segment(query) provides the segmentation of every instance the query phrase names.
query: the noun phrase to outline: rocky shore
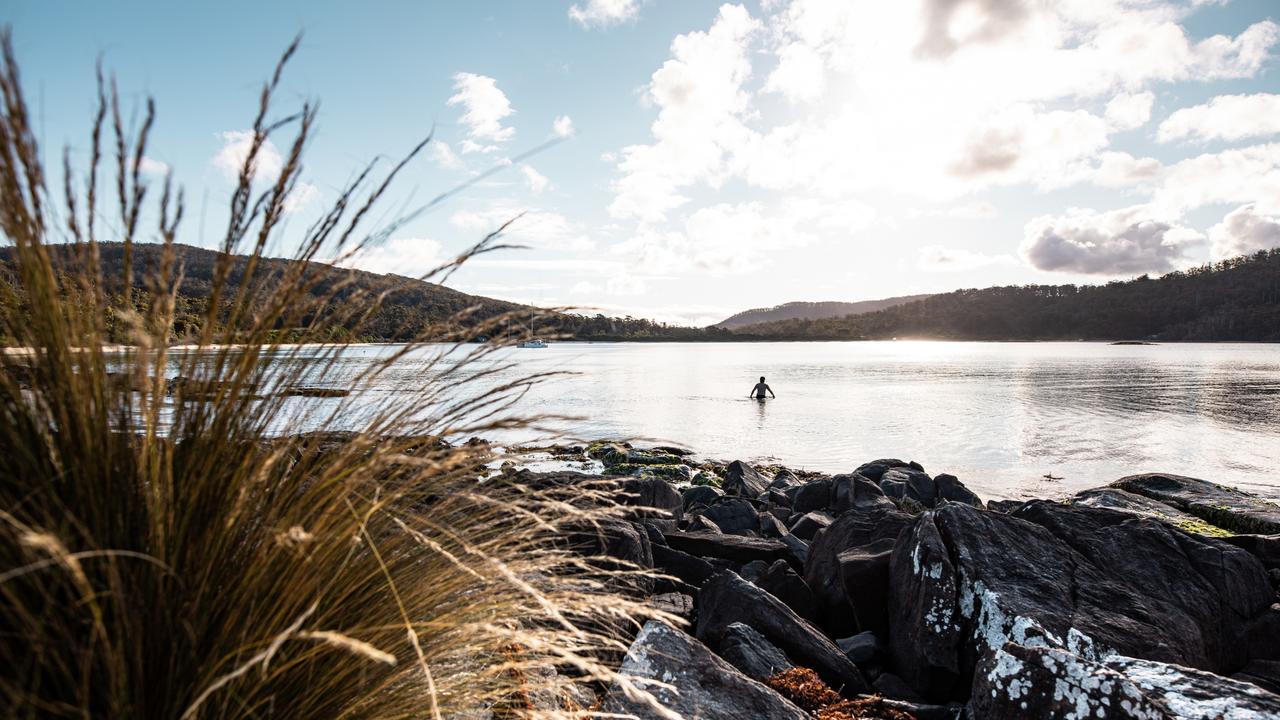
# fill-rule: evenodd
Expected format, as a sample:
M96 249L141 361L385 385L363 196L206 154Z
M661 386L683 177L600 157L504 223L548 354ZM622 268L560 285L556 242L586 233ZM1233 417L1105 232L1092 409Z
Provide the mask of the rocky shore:
M590 550L661 574L626 587L687 623L650 622L640 630L619 667L685 718L920 718L1103 718L1260 720L1280 716L1280 505L1199 479L1163 474L1134 475L1063 500L985 502L951 474L930 475L919 463L881 458L834 476L734 463L697 462L678 448L638 449L619 442L552 450L562 459L602 462L605 475L619 476L620 495L635 512L598 532ZM604 712L662 718L654 709L615 687L602 690L594 705ZM598 476L570 471L542 473L508 468L528 483L570 483Z

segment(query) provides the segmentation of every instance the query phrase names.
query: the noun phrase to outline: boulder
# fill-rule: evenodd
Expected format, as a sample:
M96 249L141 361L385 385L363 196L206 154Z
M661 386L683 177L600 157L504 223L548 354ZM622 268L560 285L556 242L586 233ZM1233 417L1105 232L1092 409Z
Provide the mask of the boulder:
M772 512L763 512L758 514L759 531L760 535L766 538L770 538L779 539L787 535L789 531L783 523Z
M871 553L891 550L898 534L912 522L912 517L895 509L877 509L867 512L852 510L843 513L829 526L815 535L804 569L804 577L818 602L818 624L836 637L851 635L860 630L852 606L848 601L838 558L840 553L859 548L868 548Z
M837 645L853 663L861 668L873 665L880 665L884 658L883 645L877 636L872 631L866 631L849 637L836 640Z
M714 521L699 513L691 517L688 523L687 530L691 532L711 534L723 534L722 530Z
M854 472L867 478L874 482L878 482L886 471L893 468L911 467L911 464L898 459L879 459L864 464L858 467Z
M1280 534L1274 535L1256 535L1242 534L1225 537L1224 541L1248 552L1258 559L1267 570L1280 570Z
M879 485L858 474L834 476L831 480L828 507L837 514L850 509L857 509L867 511L879 508L892 509L896 507Z
M1129 476L1114 482L1111 486L1165 503L1218 527L1239 533L1280 534L1280 505L1245 492L1189 477L1169 474L1149 473Z
M867 693L868 685L858 670L828 638L776 598L731 572L718 572L703 585L699 595L697 637L705 643L717 646L730 624L739 622L750 626L786 653L795 664L812 669L834 688L846 694Z
M724 496L724 492L718 488L707 485L693 485L682 491L682 505L685 511L691 510L698 506L708 506L714 503L720 498Z
M893 542L886 540L865 546L853 548L840 553L837 557L838 572L844 588L844 596L852 611L854 623L859 631L873 631L884 636L888 635L889 570L893 547Z
M681 494L666 480L656 477L632 477L623 481L621 487L624 504L642 509L635 512L632 516L671 525L674 530L674 524L683 517L683 500Z
M924 507L931 508L937 505L937 490L934 480L926 473L907 467L900 467L887 470L880 478L879 484L885 495L900 499L905 497L914 500Z
M1251 720L1280 717L1280 697L1256 686L1203 671L1160 662L1115 656L1096 662L1057 648L1010 643L983 658L977 670L968 709L973 718L1033 720L1070 717L1081 718L1092 717L1143 720Z
M763 574L768 570L770 563L762 560L754 560L743 565L738 573L742 578L750 582L756 583Z
M1274 660L1252 660L1231 678L1250 683L1270 692L1280 694L1280 661Z
M723 633L719 646L719 655L748 677L763 682L780 672L794 667L785 654L763 636L747 625L740 623L731 623Z
M634 571L654 568L652 547L645 529L639 524L617 519L608 519L571 528L566 534L569 543L578 552L592 559L592 563L603 570L623 572L608 580L616 589L631 594L648 595L654 590L654 579L646 574L639 574Z
M770 480L750 466L740 461L734 461L727 466L721 488L726 494L742 497L755 498L764 493L769 489Z
M795 566L799 568L803 568L807 562L809 554L809 543L788 533L780 539L789 549L795 562Z
M811 481L793 489L791 508L795 513L804 513L827 508L830 502L832 479L820 479Z
M769 484L769 489L774 490L783 490L787 488L802 485L802 481L789 469L783 468L777 472Z
M983 503L979 496L968 488L957 478L953 475L943 473L933 477L938 499L967 504L977 507L983 507Z
M735 497L724 497L700 512L701 515L710 520L724 533L734 535L754 536L758 534L760 526L759 514L754 504L746 499Z
M674 577L683 585L671 589L683 591L694 590L702 585L714 572L715 568L705 560L667 546L659 545L652 545L651 550L655 569Z
M928 698L962 697L971 685L977 660L1011 642L1063 648L1089 659L1117 653L1229 674L1243 666L1258 641L1253 635L1278 632L1256 623L1266 617L1272 594L1261 564L1248 553L1218 540L1185 534L1162 523L1123 512L1036 500L1007 515L951 502L920 516L895 544L890 563L890 644L895 670Z
M672 615L687 621L691 621L695 615L693 597L687 594L673 592L654 595L648 598L647 605L652 608Z
M665 535L670 547L695 556L705 558L717 558L732 561L736 563L745 563L754 560L763 560L771 563L776 560L783 559L799 564L791 548L782 540L738 536L701 532L672 532Z
M801 576L785 561L779 560L770 565L754 582L759 587L783 602L799 616L810 622L815 622L817 613L816 601L810 589Z
M638 717L645 720L671 717L658 708L666 708L686 718L701 718L707 720L735 720L746 717L786 720L809 720L807 714L766 686L744 675L693 638L659 621L650 621L643 627L628 651L619 671L637 688L648 692L652 698L639 697L619 680L612 683L602 703L601 712Z
M792 525L789 532L797 537L810 542L819 531L827 527L834 521L832 516L826 513L818 512L809 512L802 515Z
M1144 496L1114 487L1102 487L1081 491L1067 500L1072 504L1089 507L1101 507L1130 513L1163 521L1188 532L1196 532L1213 536L1224 536L1230 534L1225 531L1208 524L1195 516L1177 509L1170 505Z

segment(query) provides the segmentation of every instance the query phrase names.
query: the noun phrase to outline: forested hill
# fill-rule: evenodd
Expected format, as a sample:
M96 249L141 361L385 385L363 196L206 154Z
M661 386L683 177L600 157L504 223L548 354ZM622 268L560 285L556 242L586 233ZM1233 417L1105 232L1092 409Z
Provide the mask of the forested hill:
M509 313L516 313L515 325L522 325L521 316L529 318L527 327L548 338L567 337L592 340L704 339L728 334L693 328L681 328L641 319L553 313L514 303L464 293L437 284L390 275L338 268L322 263L310 263L308 274L319 273L322 280L316 292L323 292L350 277L352 284L338 291L338 301L362 290L395 289L384 299L381 309L358 328L337 325L328 329L331 339L343 341L398 342L416 338L423 329L468 311L463 325ZM219 252L187 245L174 245L184 273L179 292L174 339L194 331L205 315ZM99 246L108 293L120 293L123 274L123 244L104 243ZM142 278L159 261L161 245L135 243L132 261L136 295L141 293ZM290 260L265 259L260 272L278 277ZM240 256L228 277L231 291L238 286L247 258ZM6 267L13 249L0 247L0 283L12 277ZM69 258L70 246L55 247L55 259Z
M784 320L801 319L813 320L876 311L930 297L922 294L877 300L854 302L791 302L769 308L760 308L748 310L738 313L712 326L731 330L751 325Z
M735 330L736 335L773 339L881 339L909 337L980 340L1055 340L1280 341L1280 248L1151 279L1147 276L1095 286L1047 285L1016 286L960 290L870 313L815 320L790 320L753 325Z

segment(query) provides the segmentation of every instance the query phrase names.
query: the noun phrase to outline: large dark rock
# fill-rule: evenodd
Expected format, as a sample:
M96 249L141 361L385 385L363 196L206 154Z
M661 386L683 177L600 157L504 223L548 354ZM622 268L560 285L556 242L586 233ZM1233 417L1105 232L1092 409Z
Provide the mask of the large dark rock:
M879 508L886 509L895 509L896 507L877 484L858 474L834 476L831 480L829 507L836 515L851 508L867 511Z
M938 499L967 504L977 507L983 507L983 503L979 496L968 488L957 478L953 475L943 473L935 476L933 480L936 488Z
M789 531L783 523L771 512L761 512L758 517L760 535L767 538L780 539L787 535Z
M708 506L714 503L720 498L724 496L724 492L718 488L706 485L693 485L682 491L682 505L685 510L691 510L699 506Z
M681 494L666 480L656 477L631 477L622 482L623 502L628 505L643 508L635 513L636 517L658 522L660 527L675 529L675 525L683 516L683 500Z
M750 466L740 461L734 461L727 466L721 487L727 495L751 498L755 498L764 493L769 489L770 480Z
M850 637L840 639L836 641L837 645L853 663L861 668L874 665L878 665L884 660L884 649L883 644L874 632L866 631Z
M638 717L645 720L671 717L660 712L659 707L666 708L686 718L700 718L708 720L737 720L744 717L786 720L809 720L807 714L766 686L747 677L688 635L658 621L650 621L642 629L628 651L619 671L638 688L651 694L652 699L637 697L618 680L613 683L603 701L601 712Z
M1010 642L1061 647L1088 658L1114 653L1179 664L1229 675L1249 660L1250 637L1271 602L1272 593L1260 563L1249 554L1220 541L1186 534L1161 523L1122 512L1036 500L1007 515L950 503L920 517L895 545L890 566L890 645L896 671L929 698L961 697L969 689L977 660Z
M749 626L741 623L731 623L723 633L719 646L719 655L748 677L763 682L775 675L794 666L782 651Z
M1223 538L1223 540L1250 553L1260 561L1266 569L1271 570L1280 569L1280 535L1253 535L1243 534Z
M854 621L860 631L872 631L885 637L888 633L889 569L894 544L886 540L871 545L853 548L840 553L837 557L837 562L846 600L852 608Z
M744 564L753 560L763 560L771 563L776 560L783 559L798 564L792 549L783 541L775 539L757 538L701 532L672 532L666 534L666 539L672 548L703 558L718 558Z
M1251 720L1280 717L1280 697L1253 685L1186 667L1119 656L1093 661L1057 648L1009 643L984 658L975 675L969 708L971 717L995 720L1047 720L1061 718L1106 718L1144 720Z
M789 469L783 468L776 473L769 485L770 490L783 490L787 488L802 485L802 481Z
M937 505L937 489L933 479L926 473L907 467L899 467L887 470L880 478L879 485L887 496L898 499L909 498L927 508L931 508Z
M851 510L842 514L828 527L814 537L804 569L804 577L818 603L818 624L836 637L848 636L860 630L852 606L848 601L838 558L840 553L859 548L869 548L870 553L891 550L899 533L912 522L912 517L895 509L878 509L868 512Z
M722 532L733 535L754 536L758 535L760 526L759 515L755 505L746 499L735 497L725 497L701 511L701 515L711 520Z
M820 512L808 512L799 517L791 526L790 533L806 541L811 541L819 531L829 526L834 520L833 516Z
M667 589L670 591L688 592L701 586L714 572L715 568L705 560L667 546L651 545L654 568L667 575L674 577L684 585Z
M832 687L845 694L859 694L868 691L868 684L857 669L829 639L776 598L731 572L721 572L712 576L703 586L699 594L697 638L710 645L717 646L730 624L741 622L750 626L784 651L795 664L813 669Z
M795 513L806 513L811 511L822 510L828 507L830 500L832 483L831 479L821 479L808 482L787 492L793 493L791 508Z
M1125 477L1113 483L1114 487L1160 501L1197 517L1213 525L1238 533L1274 534L1280 533L1280 506L1251 494L1193 478L1168 474L1148 473Z
M653 550L646 531L640 524L618 519L611 519L573 527L566 534L567 540L576 551L590 558L593 564L605 570L620 572L609 581L617 589L626 593L646 595L654 591L654 579L647 574L635 571L654 568Z
M854 472L867 478L877 483L881 478L889 469L902 467L909 468L911 464L898 459L879 459L864 464L858 467Z
M755 581L758 586L786 604L799 616L810 622L816 621L817 609L816 601L811 590L800 575L785 561L779 560L770 565Z

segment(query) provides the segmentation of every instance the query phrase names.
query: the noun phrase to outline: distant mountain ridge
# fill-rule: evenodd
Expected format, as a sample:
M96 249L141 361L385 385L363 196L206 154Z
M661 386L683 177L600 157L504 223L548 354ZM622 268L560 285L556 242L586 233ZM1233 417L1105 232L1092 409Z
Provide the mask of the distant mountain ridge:
M814 320L880 311L899 305L929 298L930 294L920 294L875 300L852 302L829 301L821 302L791 302L768 308L759 308L742 311L710 327L730 330L756 324L789 320Z

